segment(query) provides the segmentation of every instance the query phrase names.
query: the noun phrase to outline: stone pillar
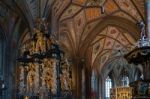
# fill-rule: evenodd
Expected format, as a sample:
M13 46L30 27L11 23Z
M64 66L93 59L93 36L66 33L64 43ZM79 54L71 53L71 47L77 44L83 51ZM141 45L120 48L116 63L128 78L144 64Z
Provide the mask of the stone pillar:
M102 78L100 74L98 81L99 79L98 86L98 91L99 89L98 93L99 91L98 96L99 98L97 99L103 99L101 98L102 94L102 89L103 91L102 86Z
M85 75L85 70L86 69L82 68L82 99L86 99L85 94L86 96L86 92L84 91L86 91L85 86L85 81L86 83L85 78L86 78Z
M81 99L82 97L82 89L81 91L82 85L82 70L81 72L83 65L79 60L77 67L77 73L76 71L77 79L77 99Z
M102 77L101 88L102 86L101 91L102 91L101 94L101 99L105 99L105 79L103 78Z
M73 70L73 76L75 77L74 81L75 81L73 85L75 84L74 88L75 86L74 90L75 89L74 93L75 97L75 99L82 99L82 69L85 65L84 60L83 62L82 58L77 58L77 57L72 60L74 60L73 65L74 65ZM88 73L85 71L85 78L87 78ZM86 80L85 83L85 87L87 83L87 82Z

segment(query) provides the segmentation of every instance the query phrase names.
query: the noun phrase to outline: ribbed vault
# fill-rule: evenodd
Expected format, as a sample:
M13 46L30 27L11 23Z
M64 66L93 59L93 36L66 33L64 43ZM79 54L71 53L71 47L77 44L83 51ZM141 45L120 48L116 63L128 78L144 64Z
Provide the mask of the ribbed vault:
M137 26L137 22L142 21L146 22L146 13L145 0L0 0L0 25L1 29L6 37L6 57L7 57L5 66L7 66L6 69L7 74L5 76L8 80L8 85L11 89L12 85L12 82L15 82L15 79L13 78L15 70L17 53L20 45L28 39L32 37L33 30L35 26L35 19L38 17L42 18L46 18L50 24L52 34L55 34L56 38L65 51L69 57L79 63L71 62L74 64L73 69L74 86L76 87L77 96L82 93L80 88L80 81L81 83L80 74L81 67L87 74L85 79L86 81L87 89L89 89L90 81L90 74L93 69L97 71L98 77L103 71L109 69L105 73L106 74L114 68L116 70L122 70L119 68L125 68L125 66L129 64L123 59L123 54L129 51L140 36L140 31ZM131 72L134 78L136 70L131 66L133 72ZM14 68L8 68L12 66Z
M59 21L59 39L66 47L72 55L80 57L85 57L90 64L89 67L96 68L96 70L100 72L101 70L107 63L110 59L112 60L117 58L115 57L120 57L119 50L123 54L129 51L140 35L140 31L137 26L136 23L142 20L145 21L145 10L144 6L145 4L144 0L138 1L140 0L102 0L98 1L98 2L102 1L100 5L96 5L99 3L95 3L89 4L90 0L74 0L69 2L69 0L66 0L63 7L57 8L57 1L53 4L52 9L55 9L54 10L56 14L55 14ZM101 12L100 6L104 6L104 13ZM61 38L65 38L65 40L63 39ZM118 64L120 63L115 63Z

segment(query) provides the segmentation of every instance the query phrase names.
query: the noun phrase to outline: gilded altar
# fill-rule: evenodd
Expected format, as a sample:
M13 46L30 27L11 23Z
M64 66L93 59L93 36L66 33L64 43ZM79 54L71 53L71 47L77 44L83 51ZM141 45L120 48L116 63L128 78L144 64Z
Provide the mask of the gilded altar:
M18 65L17 72L19 76L18 75L17 82L17 94L25 96L37 96L41 98L39 99L46 99L45 97L51 96L52 97L60 97L64 95L72 95L72 67L70 63L68 62L67 58L64 54L63 52L63 55L60 55L61 51L60 52L59 47L56 43L55 40L53 40L48 36L47 31L48 31L47 28L43 28L41 29L41 26L37 26L40 27L40 28L35 28L34 30L34 34L33 38L27 40L21 47L19 52L22 57L18 59ZM43 25L43 23L40 24Z
M133 89L130 87L118 87L110 89L110 99L132 99L132 93Z

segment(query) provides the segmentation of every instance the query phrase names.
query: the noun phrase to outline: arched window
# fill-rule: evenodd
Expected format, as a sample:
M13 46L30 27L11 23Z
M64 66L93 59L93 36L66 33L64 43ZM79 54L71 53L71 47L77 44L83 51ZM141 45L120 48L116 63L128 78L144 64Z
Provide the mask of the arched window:
M110 90L112 87L112 81L109 76L106 78L105 85L105 99L110 99Z
M129 86L129 80L128 76L124 75L122 78L122 86Z

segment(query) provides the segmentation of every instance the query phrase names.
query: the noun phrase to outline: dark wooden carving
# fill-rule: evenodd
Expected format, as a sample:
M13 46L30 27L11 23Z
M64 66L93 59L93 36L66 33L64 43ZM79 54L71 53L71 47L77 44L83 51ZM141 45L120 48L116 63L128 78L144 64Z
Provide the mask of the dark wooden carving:
M138 65L136 64L141 64L147 60L149 60L150 54L150 46L144 46L146 47L136 48L134 49L130 52L124 56L130 64L131 63Z

